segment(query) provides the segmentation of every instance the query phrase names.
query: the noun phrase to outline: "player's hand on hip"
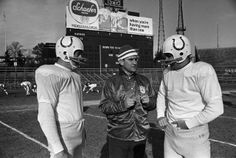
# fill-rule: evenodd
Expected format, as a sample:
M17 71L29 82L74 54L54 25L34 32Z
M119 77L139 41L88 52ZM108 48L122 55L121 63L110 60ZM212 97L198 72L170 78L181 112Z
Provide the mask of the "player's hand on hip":
M146 94L144 95L143 95L140 97L141 101L142 104L146 104L149 103L150 100L148 95Z
M134 98L126 97L125 100L125 107L128 108L129 108L135 105L136 101Z
M69 154L64 151L62 151L58 153L53 156L53 158L72 158Z
M159 126L163 129L166 128L166 127L169 123L166 117L160 117L160 119L159 117L157 121L158 125Z
M189 129L186 124L184 120L177 120L179 121L175 121L170 124L174 124L178 127L176 128L185 129Z

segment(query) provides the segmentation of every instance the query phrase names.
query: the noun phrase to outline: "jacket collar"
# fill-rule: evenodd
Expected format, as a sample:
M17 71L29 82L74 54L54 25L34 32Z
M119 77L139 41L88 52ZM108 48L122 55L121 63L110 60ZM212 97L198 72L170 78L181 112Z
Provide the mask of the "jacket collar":
M136 72L132 73L134 74L129 75L121 68L119 68L119 75L120 75L125 78L127 79L131 79L135 77L136 76Z

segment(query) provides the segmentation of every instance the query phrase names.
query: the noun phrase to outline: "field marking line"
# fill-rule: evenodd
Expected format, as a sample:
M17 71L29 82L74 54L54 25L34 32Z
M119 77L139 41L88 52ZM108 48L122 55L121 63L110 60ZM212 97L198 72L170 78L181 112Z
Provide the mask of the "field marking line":
M46 145L31 137L24 133L9 125L8 125L5 123L1 121L0 120L0 124L5 125L3 126L7 127L21 135L27 139L28 139L39 145L44 148L48 150L49 153L50 151L50 150ZM83 155L84 157L84 152Z
M16 110L11 110L1 111L0 113L5 113L18 112L22 112L33 111L37 111L34 109L14 109Z
M226 142L213 139L209 139L210 141L219 143L229 145L235 147L236 147L236 144L234 144Z
M16 112L33 111L37 111L37 107L33 106L31 108L19 109L12 110L12 109L7 110L3 111L0 111L0 113ZM88 100L84 101L84 107L94 106L99 104L99 100L89 100L87 101Z
M84 102L84 106L91 106L98 105L100 102L100 100L85 100Z
M39 145L44 148L48 150L49 152L50 150L46 145L31 137L24 133L9 125L1 121L0 120L0 124L4 125L5 127L9 128L17 133L21 135L27 139L28 139Z
M101 119L105 119L107 118L103 116L93 115L88 113L84 113L84 115L85 115L98 118Z
M236 144L226 142L218 140L213 139L209 139L210 141L219 143L232 146L235 147L236 147ZM106 119L106 117L102 116L94 115L86 113L83 114L89 116L102 119ZM159 128L155 127L151 127L151 128L159 130L162 130Z
M22 109L12 110L0 111L0 113L16 112L20 112L31 111L35 111L38 109L31 108L29 109ZM219 116L219 118L228 119L236 120L236 118L235 117L225 116ZM101 118L104 116L100 116ZM88 112L87 115L89 115ZM100 117L98 116L97 116L98 118Z
M236 120L236 118L235 117L225 116L219 116L220 118L231 119Z
M23 136L28 139L34 142L44 148L48 150L49 152L50 150L46 145L31 137L20 131L13 127L12 127L1 121L0 122L1 124L7 127ZM236 144L226 142L213 139L208 139L211 141L223 144L229 145L235 147L236 147ZM107 118L103 116L93 115L88 113L84 113L84 115L101 119L105 119ZM20 110L12 110L7 112L17 112L22 111L35 110L33 109L24 109ZM236 118L224 116L219 116L222 118L232 119L236 120ZM151 128L160 130L161 129L157 128L151 127Z
M99 118L104 119L106 119L106 117L102 116L94 115L86 113L83 113L86 115ZM236 118L235 117L225 116L218 116L221 118L227 119L231 119L236 120Z

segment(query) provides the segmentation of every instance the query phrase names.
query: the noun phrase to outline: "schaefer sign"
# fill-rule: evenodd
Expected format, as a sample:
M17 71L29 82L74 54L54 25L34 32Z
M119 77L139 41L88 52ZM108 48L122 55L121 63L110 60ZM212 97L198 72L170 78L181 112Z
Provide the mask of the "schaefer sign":
M67 24L67 28L84 29L91 30L99 30L99 26L98 17L99 8L98 3L94 0L70 0L67 6L67 15L66 20Z
M152 20L151 18L131 16L126 13L122 12L110 12L110 10L103 8L99 9L98 4L95 0L69 0L67 7L66 27L68 28L79 29L89 30L104 31L111 32L124 33L142 35L153 35L153 27Z

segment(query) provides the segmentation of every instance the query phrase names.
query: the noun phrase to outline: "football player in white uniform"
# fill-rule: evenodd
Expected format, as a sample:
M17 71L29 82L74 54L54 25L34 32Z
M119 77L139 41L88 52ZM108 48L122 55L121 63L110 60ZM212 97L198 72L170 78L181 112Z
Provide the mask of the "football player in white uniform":
M1 83L0 84L0 89L7 95L8 95L7 88L6 90L5 84Z
M81 78L79 74L74 71L79 67L79 65L85 62L86 58L83 57L84 53L84 46L82 42L79 38L72 36L63 36L57 41L56 46L56 56L59 57L58 61L53 65L44 65L38 68L35 76L37 87L38 113L38 120L40 124L41 128L45 135L47 139L50 150L51 158L82 158L82 150L85 138L84 122L83 111L83 102L82 95Z
M85 93L91 92L95 92L99 93L99 90L97 88L97 83L92 83L88 85L89 88L87 92Z
M26 93L26 96L29 96L30 94L30 90L32 89L32 85L30 81L23 81L22 83L21 81L20 87L21 85L24 89Z
M83 90L83 91L87 93L91 92L95 92L99 93L99 90L97 88L97 83L89 83L89 82L85 84Z
M223 113L223 105L221 87L220 87L216 73L214 69L210 64L203 62L191 62L191 47L189 39L182 35L173 35L167 38L163 44L163 52L166 58L164 61L167 66L163 73L163 77L159 89L157 101L157 124L165 131L164 150L164 158L210 158L210 148L208 123L218 117Z

